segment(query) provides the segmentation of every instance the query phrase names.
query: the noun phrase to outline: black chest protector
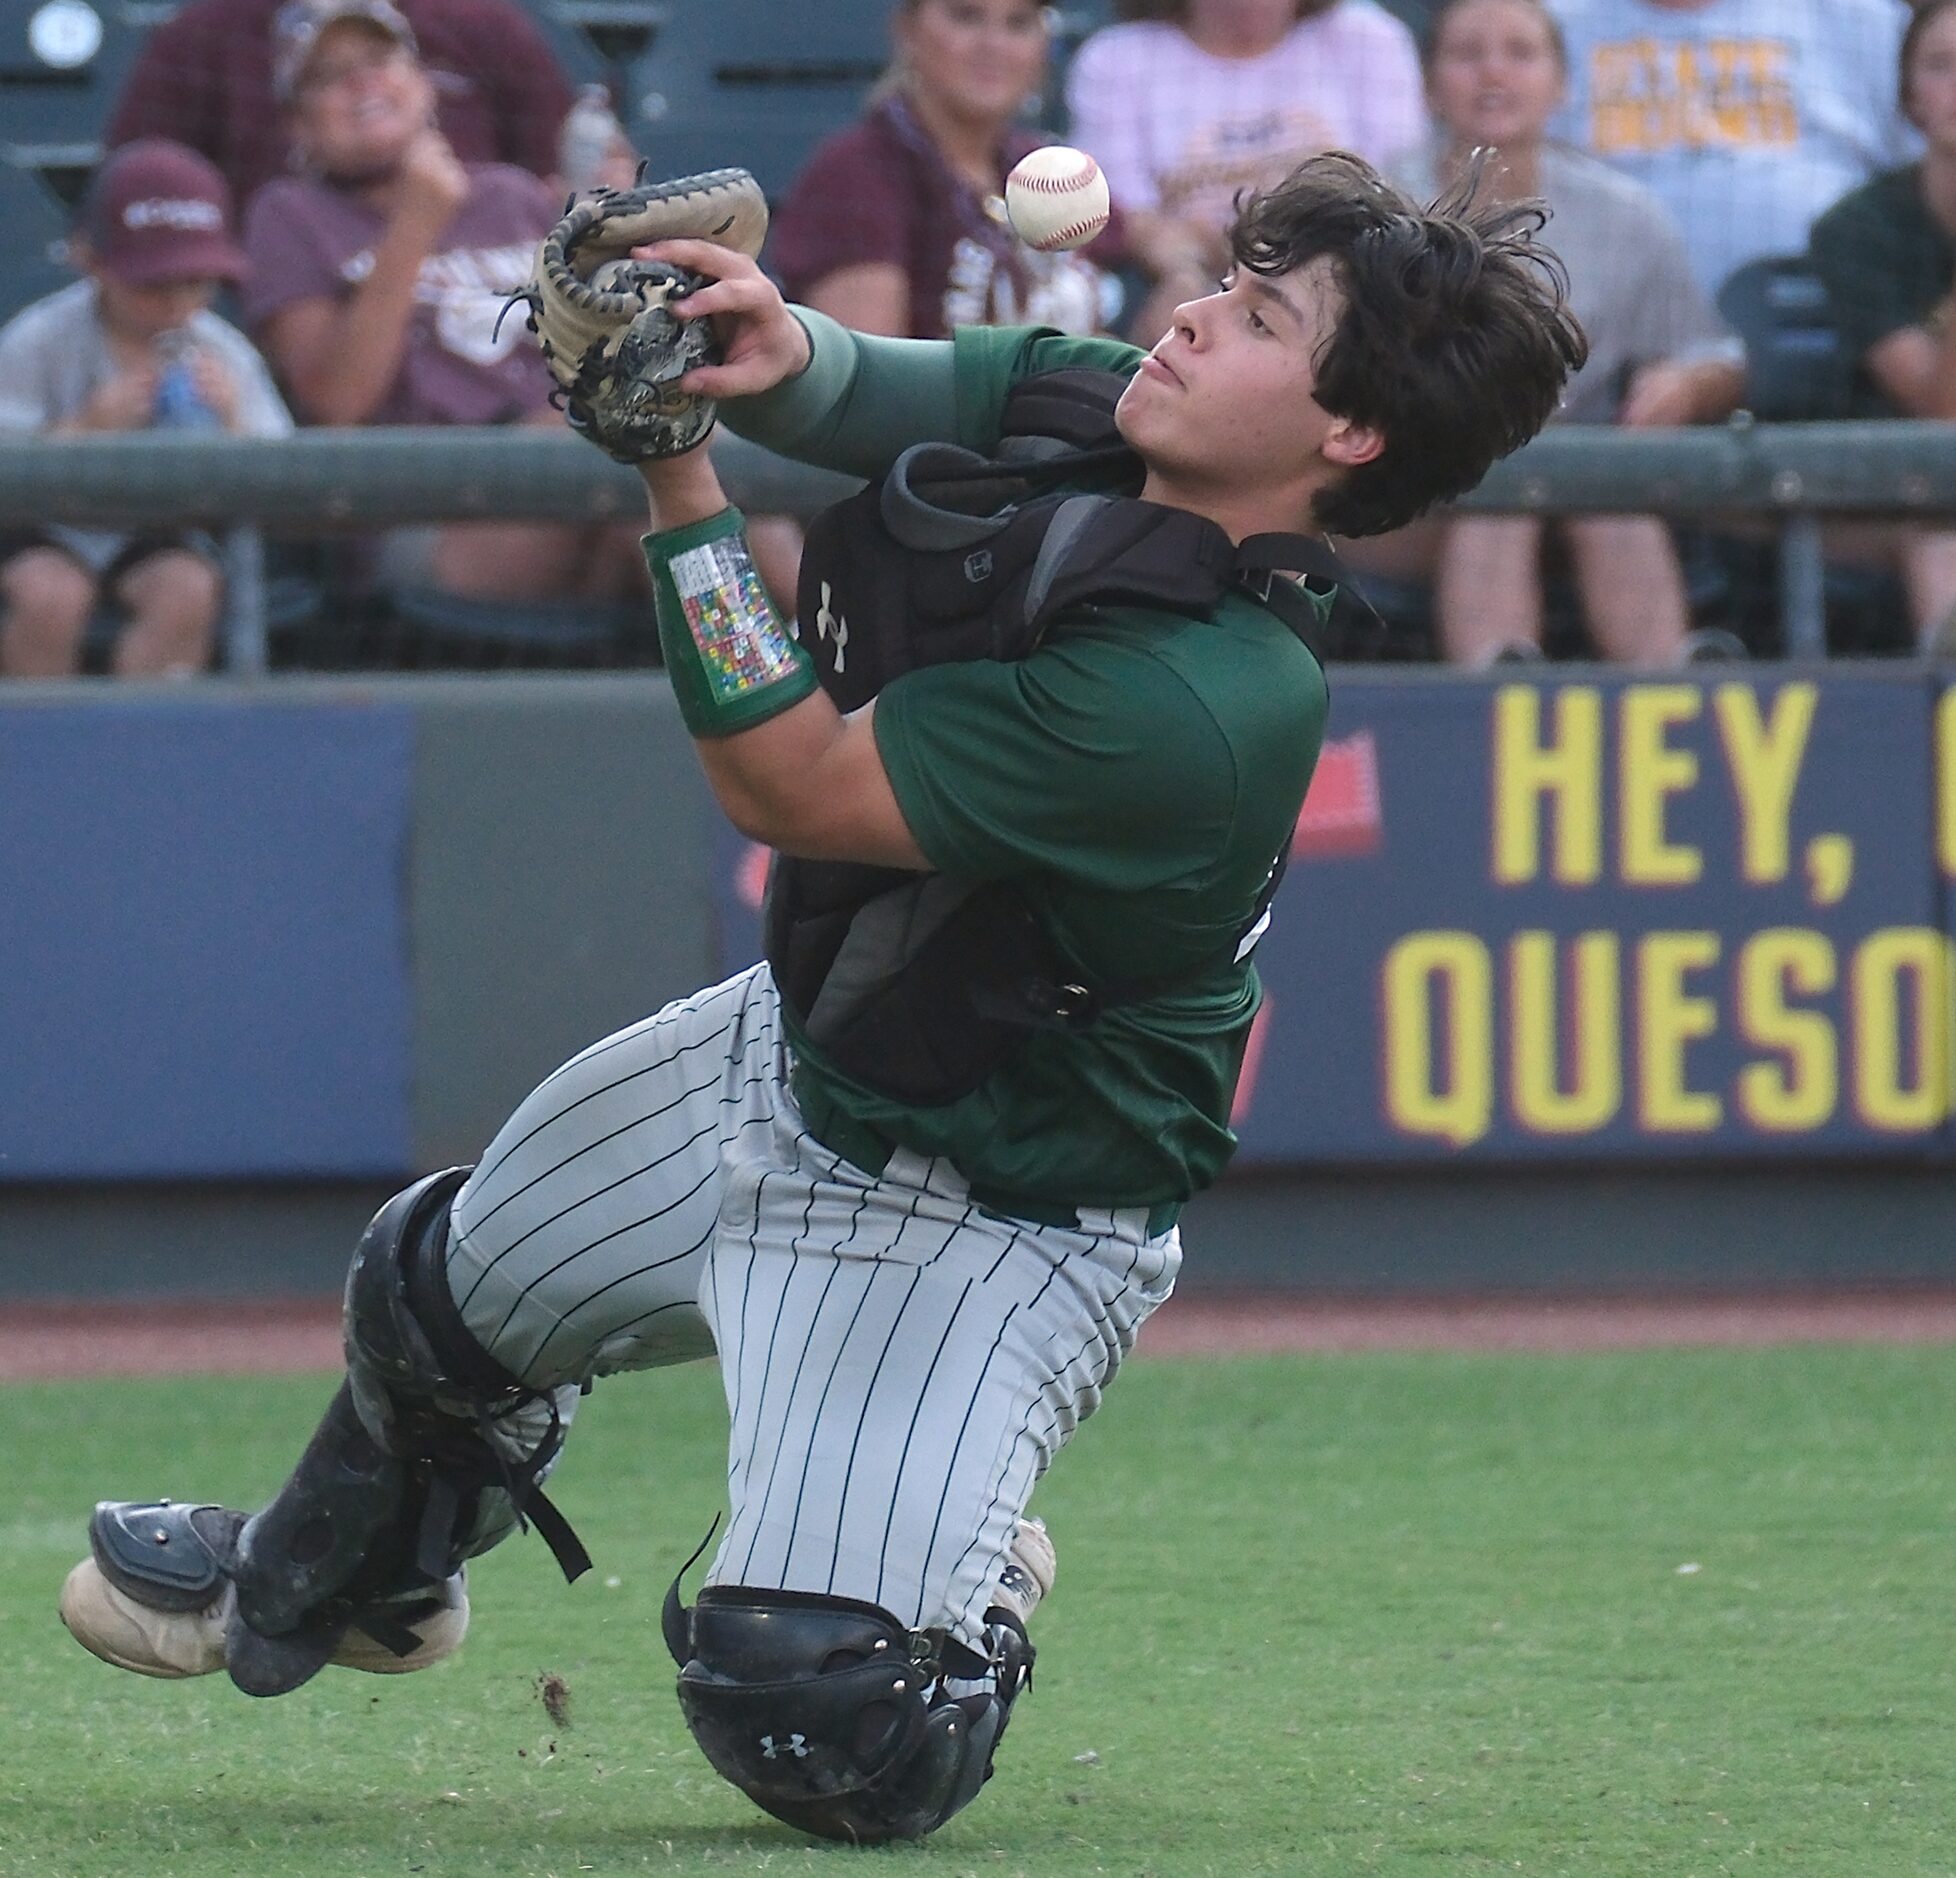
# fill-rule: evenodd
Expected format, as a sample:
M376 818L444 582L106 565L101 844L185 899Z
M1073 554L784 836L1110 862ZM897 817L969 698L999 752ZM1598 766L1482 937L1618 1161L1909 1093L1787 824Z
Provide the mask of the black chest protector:
M1027 657L1062 615L1096 605L1136 604L1204 619L1232 587L1245 587L1303 637L1318 618L1310 599L1275 569L1335 580L1337 566L1323 542L1297 535L1259 535L1237 546L1215 522L1138 498L1144 468L1115 430L1113 409L1127 380L1113 372L1074 370L1041 374L1015 386L1003 409L1001 451L991 459L952 445L924 442L904 452L884 478L818 516L808 530L797 589L799 632L825 690L843 712L859 709L902 673L941 662ZM912 1106L944 1105L968 1095L1036 1031L1089 1027L1105 1010L1164 994L1218 962L1156 979L1108 979L1065 957L1009 881L978 884L878 867L777 857L768 881L764 944L782 999L808 1039L851 1081ZM1245 955L1283 871L1281 855L1251 917L1225 955Z

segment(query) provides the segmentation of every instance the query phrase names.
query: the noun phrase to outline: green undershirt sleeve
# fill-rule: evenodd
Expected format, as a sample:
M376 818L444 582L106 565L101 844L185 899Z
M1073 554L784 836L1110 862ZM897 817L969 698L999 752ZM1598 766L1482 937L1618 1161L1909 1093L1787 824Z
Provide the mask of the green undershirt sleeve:
M813 465L865 477L881 476L902 450L918 440L954 438L958 431L953 346L947 341L899 339L860 334L809 308L792 308L811 339L811 362L798 376L758 396L729 401L721 406L721 420L735 433L776 452Z

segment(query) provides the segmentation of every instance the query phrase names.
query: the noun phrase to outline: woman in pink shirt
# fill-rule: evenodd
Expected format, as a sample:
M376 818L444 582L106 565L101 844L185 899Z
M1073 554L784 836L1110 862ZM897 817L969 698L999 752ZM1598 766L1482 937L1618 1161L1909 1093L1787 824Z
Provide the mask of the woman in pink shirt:
M1074 58L1066 78L1071 141L1095 156L1126 219L1128 252L1158 288L1129 330L1147 342L1165 330L1174 304L1210 289L1227 260L1223 237L1238 193L1270 185L1319 150L1343 147L1383 167L1422 139L1427 125L1417 47L1408 29L1373 0L1124 0L1121 22L1091 36Z
M862 332L923 338L946 337L956 326L1038 324L1083 334L1101 328L1113 306L1113 285L1095 264L1118 246L1118 229L1108 231L1083 254L1040 254L1019 241L1005 218L1003 186L1012 164L1042 141L1023 122L1024 107L1043 87L1049 46L1045 11L1035 0L900 0L892 21L894 64L860 121L818 145L773 221L769 261L787 294Z

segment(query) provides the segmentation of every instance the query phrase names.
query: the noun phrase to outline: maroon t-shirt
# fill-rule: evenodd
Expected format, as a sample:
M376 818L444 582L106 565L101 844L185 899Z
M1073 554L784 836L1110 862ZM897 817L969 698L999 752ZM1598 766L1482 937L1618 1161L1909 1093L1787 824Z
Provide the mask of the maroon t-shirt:
M520 309L503 319L504 303L531 275L538 240L556 221L562 203L538 178L506 165L469 165L472 191L421 268L401 367L370 423L406 425L503 423L546 408L551 381ZM246 218L245 245L251 268L242 296L246 322L256 329L286 305L306 299L346 297L371 268L385 218L355 194L317 181L287 178L270 183L256 196Z
M872 107L860 122L820 143L773 219L768 259L788 298L801 299L825 277L846 266L895 262L910 284L907 336L934 339L965 325L1043 325L1074 333L1092 332L1106 324L1105 277L1094 259L1112 260L1119 252L1119 229L1113 225L1081 253L1041 254L1017 238L1006 221L1002 193L1006 174L1018 159L1045 139L1010 131L997 152L998 193L982 197L948 164L898 96Z
M240 205L265 181L291 173L286 119L271 86L271 21L280 0L192 0L151 32L106 132L111 148L142 137L169 137L203 152L226 176ZM417 34L422 59L437 92L439 125L463 161L508 162L542 175L555 170L558 134L571 102L571 88L548 42L512 0L397 0Z

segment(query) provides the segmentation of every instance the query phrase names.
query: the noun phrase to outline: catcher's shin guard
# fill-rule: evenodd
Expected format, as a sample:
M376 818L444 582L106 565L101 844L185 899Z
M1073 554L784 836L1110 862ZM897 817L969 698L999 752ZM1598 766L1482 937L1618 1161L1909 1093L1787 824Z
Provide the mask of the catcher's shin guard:
M469 1170L453 1169L424 1179L386 1203L362 1236L347 1278L344 1321L348 1373L290 1478L264 1509L243 1522L225 1571L236 1587L236 1610L226 1632L226 1660L234 1682L252 1694L276 1694L297 1687L333 1657L349 1626L359 1626L402 1654L412 1641L388 1626L389 1606L428 1595L528 1516L537 1523L570 1578L590 1564L573 1533L535 1489L559 1450L574 1391L540 1392L517 1383L466 1331L446 1284L445 1247L449 1206Z
M1017 1620L995 1608L982 1655L933 1630L911 1631L877 1605L824 1595L741 1586L708 1586L690 1611L681 1604L676 1582L666 1601L664 1636L680 1668L679 1699L689 1727L714 1769L771 1815L815 1836L864 1844L925 1837L971 1801L987 1778L1014 1701L1030 1681L1034 1652ZM954 1696L946 1685L991 1680L991 1690Z

